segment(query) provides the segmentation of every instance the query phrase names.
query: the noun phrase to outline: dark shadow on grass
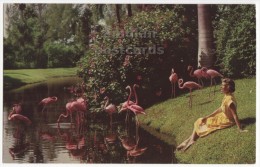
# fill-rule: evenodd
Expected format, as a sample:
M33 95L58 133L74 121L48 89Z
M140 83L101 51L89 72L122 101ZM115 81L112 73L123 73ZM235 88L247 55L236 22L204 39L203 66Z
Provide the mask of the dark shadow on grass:
M255 124L256 120L256 118L249 117L247 118L242 119L241 118L240 123L246 125Z
M4 77L4 81L3 79L4 83L4 90L10 90L14 88L20 87L21 86L26 84L20 81L22 80L11 78L13 77L5 76Z
M202 103L199 103L199 105L204 105L209 103L213 101L211 100L209 100Z

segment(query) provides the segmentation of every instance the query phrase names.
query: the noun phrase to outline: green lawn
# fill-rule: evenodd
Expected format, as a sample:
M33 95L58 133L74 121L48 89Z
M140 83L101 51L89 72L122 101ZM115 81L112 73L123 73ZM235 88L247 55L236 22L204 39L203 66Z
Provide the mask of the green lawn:
M256 149L256 78L244 79L235 80L236 86L235 96L238 104L238 115L241 122L249 132L245 133L241 133L238 131L236 126L222 130L217 131L203 138L198 139L186 152L176 152L176 157L179 163L206 164L210 163L223 164L240 164L255 163ZM213 99L209 99L208 92L209 94L209 88L205 88L201 90L197 90L193 92L193 106L191 110L188 106L188 94L181 95L174 99L170 99L166 101L151 107L146 110L147 115L140 115L139 118L144 128L152 131L149 131L168 143L176 146L191 135L193 129L193 125L197 118L208 115L220 106L223 96L220 92L220 85L217 86L218 91Z
M9 70L4 70L4 88L6 89L10 89L19 87L23 85L41 82L45 81L49 78L59 77L74 76L76 75L76 72L77 68L52 68L50 69L29 69Z

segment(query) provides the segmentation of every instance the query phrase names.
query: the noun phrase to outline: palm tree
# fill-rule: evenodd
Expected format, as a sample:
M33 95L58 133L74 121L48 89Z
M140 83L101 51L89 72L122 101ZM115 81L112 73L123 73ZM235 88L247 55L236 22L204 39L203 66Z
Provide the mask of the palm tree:
M203 4L199 4L197 5L198 13L198 32L199 36L198 41L198 66L202 67L206 67L208 68L213 66L214 64L213 44L213 32L211 18L211 11L210 13L211 7L212 6Z

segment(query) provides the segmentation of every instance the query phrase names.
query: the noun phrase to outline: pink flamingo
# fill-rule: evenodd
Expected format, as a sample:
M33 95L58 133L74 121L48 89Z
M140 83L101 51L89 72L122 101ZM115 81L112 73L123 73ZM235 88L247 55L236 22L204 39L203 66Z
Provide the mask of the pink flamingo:
M73 106L75 106L77 110L76 110L77 112L78 124L79 126L82 121L83 123L85 119L84 118L85 114L87 111L87 105L88 105L86 100L86 96L84 94L84 96L77 99L75 105Z
M171 74L169 78L170 81L172 85L172 88L171 99L173 96L174 93L174 99L175 97L175 85L178 80L178 75L175 73L173 67L171 73Z
M136 140L139 140L138 129L140 124L138 120L138 114L145 114L143 115L147 114L145 113L143 108L142 107L138 105L138 97L134 88L135 99L136 97L136 102L134 104L130 105L129 104L129 100L128 98L127 108L135 114L136 130L136 136L138 139ZM135 86L133 87L135 87L139 86L137 85Z
M120 109L119 113L123 111L126 111L127 112L125 120L125 121L127 125L129 114L129 112L127 106L128 108L128 101L129 99L129 105L135 104L134 103L133 101L130 101L130 99L132 95L132 89L129 85L125 88L130 90L129 97L128 95L128 100L124 102L122 105L121 109Z
M179 88L182 89L186 88L190 90L190 93L189 106L192 107L192 89L198 88L202 88L202 86L198 84L197 83L192 81L188 81L183 84L183 79L179 79L178 82ZM183 85L183 86L180 85L184 84Z
M121 108L119 112L126 111L127 111L127 108L128 104L127 106L128 101L128 100L123 103ZM132 94L132 89L129 85L125 88L127 89L131 90L130 91L128 98L129 99L131 98ZM130 105L134 104L134 102L129 100L129 106Z
M70 115L71 120L70 118L72 124L72 112L74 112L72 104L74 101L70 101L72 102L68 102L66 105L66 114L60 114L59 119L58 117L57 123L59 123L61 118L61 117L65 117L66 118Z
M214 80L214 86L215 84L214 90L214 94L215 96L216 83L215 79L216 77L220 77L223 78L223 75L216 71L211 69L207 69L206 67L202 67L202 69L206 74L207 72L207 74L211 79L211 83L210 88L211 90L212 83Z
M55 96L51 97L49 97L42 99L40 103L39 104L39 105L43 105L44 106L42 110L42 113L44 111L45 107L49 104L56 102L58 98Z
M143 111L145 110L140 106L138 104L138 97L135 90L134 88L135 99L136 97L136 102L134 104L130 105L129 97L127 103L127 108L135 114L136 120L136 122L139 126L139 122L137 116L139 114L147 114ZM137 85L133 87L138 87L138 85Z
M60 114L59 119L58 117L57 123L59 123L61 118L61 117L65 117L66 119L70 114L71 122L72 124L72 113L75 112L80 112L82 115L80 117L82 120L84 116L83 114L87 111L87 103L85 99L81 97L74 101L68 102L66 105L66 114ZM79 123L79 119L78 122L76 123Z
M109 99L107 96L103 99L107 101L106 102L104 108L105 112L107 112L109 114L110 118L110 128L112 128L112 114L116 112L117 110L116 106L113 104L109 104Z
M193 72L193 67L192 66L188 66L187 71L191 73L188 74L192 77L196 77L198 80L199 85L201 82L202 87L204 87L204 82L203 84L202 78L208 78L207 73L202 70L203 69L198 69L194 71Z
M30 125L32 123L30 119L25 116L24 116L20 114L13 114L13 112L11 112L8 117L8 120L13 121L21 121L25 123L27 124L25 125Z

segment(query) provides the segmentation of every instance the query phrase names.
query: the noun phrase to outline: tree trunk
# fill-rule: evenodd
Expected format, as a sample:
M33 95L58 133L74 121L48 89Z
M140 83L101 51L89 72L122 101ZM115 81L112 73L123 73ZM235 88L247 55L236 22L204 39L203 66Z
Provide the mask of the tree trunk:
M131 4L127 4L127 12L129 18L130 16L131 18L132 14Z
M198 32L199 36L198 41L198 66L202 67L206 67L208 68L213 66L214 64L213 42L213 31L212 27L211 14L210 9L211 9L210 5L199 4L197 5L198 11Z
M118 4L116 4L116 15L118 24L122 23L121 22L120 17L120 5Z

